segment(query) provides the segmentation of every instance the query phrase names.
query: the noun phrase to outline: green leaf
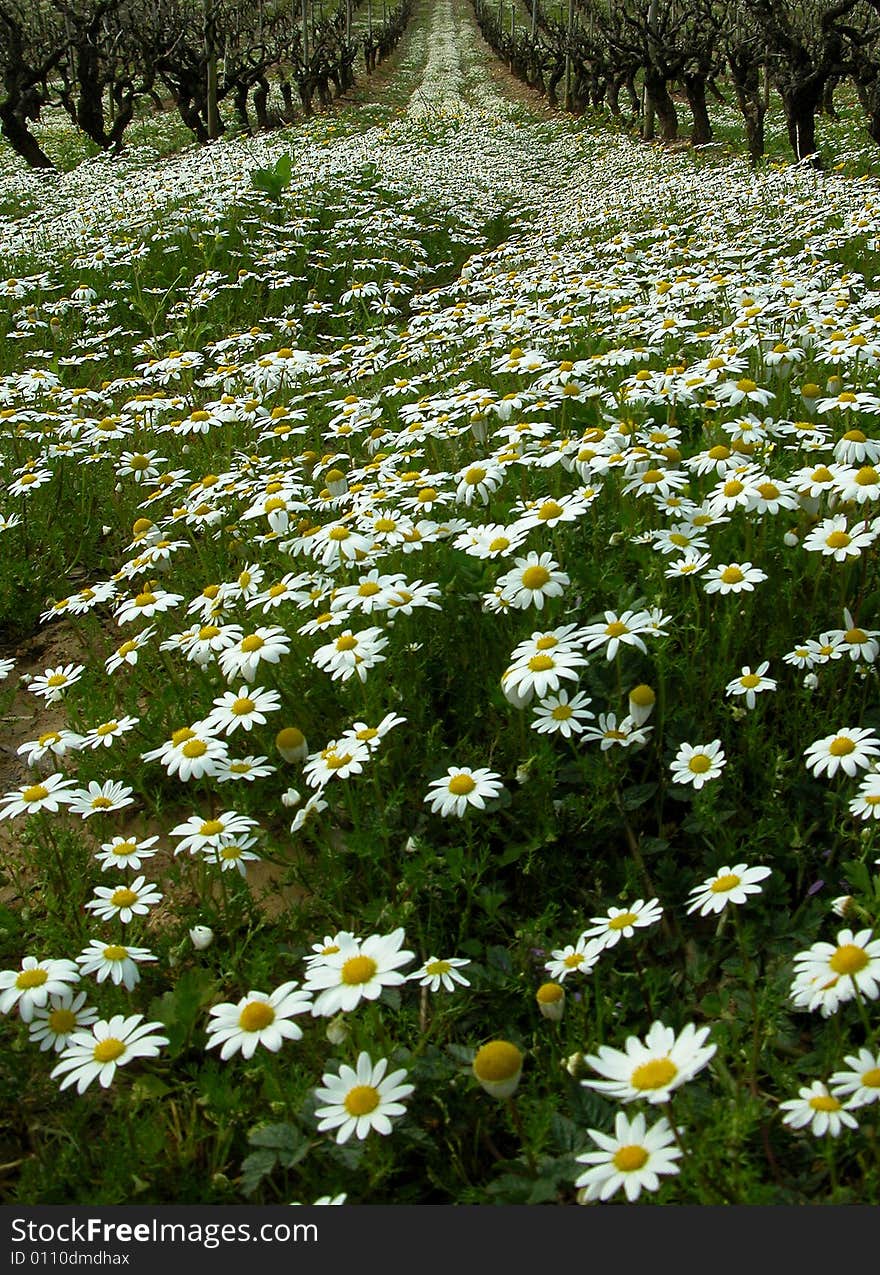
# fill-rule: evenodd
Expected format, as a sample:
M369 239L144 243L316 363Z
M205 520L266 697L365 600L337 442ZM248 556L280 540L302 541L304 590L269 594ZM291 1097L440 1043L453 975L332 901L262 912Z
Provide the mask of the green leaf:
M243 1193L249 1195L255 1191L266 1176L271 1173L277 1162L277 1157L274 1151L270 1149L261 1149L247 1156L243 1162L240 1182Z
M309 1140L297 1127L288 1123L261 1126L250 1132L248 1139L249 1145L261 1149L271 1150L283 1167L291 1167L305 1158L309 1150Z
M648 802L657 790L659 784L655 782L631 786L622 793L622 802L625 809L630 810L636 809Z
M186 1044L198 1021L202 1018L204 1009L214 998L216 987L215 980L208 971L196 969L183 973L174 989L153 1000L150 1006L150 1017L159 1021L166 1027L169 1037L169 1051L172 1056L180 1051Z

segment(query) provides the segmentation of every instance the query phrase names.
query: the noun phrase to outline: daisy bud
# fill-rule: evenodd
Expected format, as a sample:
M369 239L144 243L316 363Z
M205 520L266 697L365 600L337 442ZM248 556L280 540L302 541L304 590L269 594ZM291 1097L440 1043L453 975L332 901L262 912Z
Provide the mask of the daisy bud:
M295 808L302 800L301 795L297 790L291 787L284 792L281 797L281 803L286 808Z
M203 950L210 946L214 938L214 933L210 927L202 925L197 925L189 930L189 936L192 943L196 950Z
M838 916L843 918L855 911L855 901L853 896L847 895L845 896L840 896L831 901L831 910Z
M837 375L831 375L826 382L826 391L828 395L837 396L843 391L843 381L841 377Z
M575 1052L566 1059L564 1065L566 1070L571 1077L576 1078L582 1075L585 1069L585 1062L584 1055L580 1052Z
M805 675L803 682L805 689L812 691L818 688L819 682L818 676L814 673L810 672Z
M308 754L307 742L303 733L296 727L287 727L279 731L275 739L276 746L283 759L289 763L293 763L304 760Z
M346 1022L343 1014L337 1014L328 1024L325 1030L325 1034L328 1042L335 1046L342 1045L348 1038L350 1034L350 1030Z
M561 984L554 982L546 982L537 989L536 999L541 1015L553 1021L560 1021L563 1015L565 1002L565 990Z
M487 1093L498 1099L506 1099L512 1096L518 1085L522 1074L523 1056L520 1050L510 1042L497 1040L486 1044L477 1051L472 1064L473 1074Z
M608 540L609 547L614 547L620 544L626 538L622 532L614 532Z
M640 684L630 691L628 699L629 714L638 728L647 721L653 711L656 700L656 694L648 684Z
M783 537L784 544L790 548L795 548L799 543L797 533L791 530L785 533Z
M520 695L518 691L518 687L510 684L508 679L511 669L507 669L502 676L501 681L501 688L506 698L511 705L518 709L523 709L527 707L533 697L532 693L525 696Z

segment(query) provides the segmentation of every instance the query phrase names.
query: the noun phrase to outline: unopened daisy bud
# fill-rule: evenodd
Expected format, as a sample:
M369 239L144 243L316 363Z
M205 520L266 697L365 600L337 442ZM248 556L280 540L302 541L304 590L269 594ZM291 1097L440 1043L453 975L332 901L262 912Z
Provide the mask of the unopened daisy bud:
M560 1021L563 1015L565 1002L565 989L561 984L554 982L546 982L537 989L535 996L541 1015L553 1021Z
M831 375L826 382L826 390L827 394L835 396L840 395L843 389L843 381L841 377L837 375Z
M566 1070L571 1077L577 1078L585 1073L586 1067L584 1055L578 1051L569 1056L565 1061L564 1065Z
M615 532L609 537L608 544L610 547L614 547L622 543L625 538L624 533L620 532Z
M308 754L307 742L301 730L296 727L287 727L279 731L275 739L276 747L284 760L289 763L293 763L304 760Z
M783 539L784 544L789 548L793 548L797 546L799 541L796 531L790 530L784 534Z
M831 904L831 909L833 913L842 918L852 915L856 910L855 899L850 895L836 897Z
M286 808L295 808L302 800L301 795L297 790L291 787L284 792L281 797L281 803Z
M810 672L805 675L803 681L803 685L807 690L812 691L818 688L819 682L818 676L814 673Z
M189 936L192 943L196 950L203 950L210 946L214 938L214 933L210 927L203 925L197 925L189 930Z
M350 1034L350 1030L343 1014L337 1014L328 1024L325 1030L325 1034L329 1043L335 1046L342 1045L348 1038Z
M510 684L509 675L512 670L510 668L501 676L501 687L505 697L512 706L518 709L524 709L531 702L532 694L525 696L519 695L518 686Z
M639 684L630 691L628 699L629 713L635 724L638 727L644 724L652 714L656 700L656 694L648 684Z
M518 1085L522 1074L523 1055L517 1047L508 1041L496 1040L483 1045L477 1052L472 1063L473 1074L487 1093L498 1099L506 1099L512 1096Z

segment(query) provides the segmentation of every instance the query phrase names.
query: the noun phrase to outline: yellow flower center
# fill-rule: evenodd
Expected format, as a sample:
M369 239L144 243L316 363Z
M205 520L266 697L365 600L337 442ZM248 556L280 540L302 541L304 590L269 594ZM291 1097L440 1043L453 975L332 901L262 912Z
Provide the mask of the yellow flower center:
M845 944L837 948L829 961L830 968L838 975L853 975L859 972L869 964L869 957L863 948L853 944Z
M43 800L50 794L48 790L43 784L39 784L28 787L24 790L21 795L23 801L28 804L34 804Z
M241 641L240 648L243 653L252 653L262 649L265 644L264 639L257 634L252 634L247 636Z
M338 651L348 651L357 647L358 643L358 639L354 636L349 634L339 637L336 641L335 646Z
M362 955L349 958L343 965L341 971L341 980L343 984L355 986L367 983L373 978L378 969L377 963L370 957Z
M638 707L647 707L655 702L656 697L651 687L646 684L641 684L632 689L629 695L630 701Z
M106 960L113 961L121 961L127 958L128 954L125 947L118 945L110 945L104 948L103 956Z
M862 1074L860 1080L862 1086L868 1088L880 1088L880 1068L872 1068Z
M343 1101L344 1106L349 1115L356 1117L367 1115L374 1111L379 1106L380 1096L378 1091L375 1087L368 1085L357 1085L348 1091Z
M48 1017L47 1022L51 1031L57 1035L65 1035L72 1031L76 1024L76 1016L71 1010L62 1008L51 1011Z
M541 653L530 658L528 664L529 669L533 672L538 672L547 671L555 667L555 662L552 657Z
M612 638L619 637L629 632L627 625L620 621L615 621L608 624L605 629L605 634Z
M293 750L301 748L305 742L305 738L301 730L295 727L287 727L278 732L276 739L276 746L280 749L288 749Z
M374 524L374 529L379 532L391 532L395 530L396 526L395 520L387 517L381 517L376 520Z
M253 700L247 697L237 697L231 706L231 712L237 716L245 716L253 712L256 706Z
M880 480L880 476L875 468L871 466L866 466L859 469L855 477L855 482L861 486L869 486L877 484Z
M734 479L724 483L723 494L728 497L733 497L739 495L744 489L744 484Z
M448 961L439 959L428 963L425 967L425 973L429 975L441 975L449 973L452 967Z
M146 590L135 597L135 604L140 608L144 608L152 605L157 601L155 596L150 590Z
M377 582L370 580L362 583L357 590L360 597L372 597L381 592L381 588Z
M844 636L844 640L849 644L856 645L860 645L868 641L868 637L867 633L859 628L855 627L848 630Z
M494 538L489 544L489 550L492 552L501 552L508 548L510 544L509 538L503 536L499 536Z
M759 685L761 680L759 676L755 674L746 674L739 679L740 685L746 689L753 689Z
M726 893L732 890L741 883L741 879L737 874L729 873L718 877L710 886L710 891L717 894Z
M641 1091L656 1090L667 1086L675 1077L678 1073L678 1068L669 1057L651 1060L637 1067L632 1073L630 1082L633 1088Z
M112 847L112 854L117 857L124 858L129 856L135 853L137 848L136 843L131 841L122 842Z
M420 503L428 504L432 503L437 499L438 493L433 487L426 487L419 490L417 498Z
M184 744L181 750L182 754L189 759L193 759L201 757L207 752L207 745L204 741L197 739L191 739Z
M540 590L550 581L551 577L550 573L543 565L533 565L524 570L521 578L522 584L526 589L533 590Z
M477 787L476 782L470 775L464 774L459 774L449 779L448 788L450 793L456 796L465 796L471 793Z
M737 381L736 386L737 389L746 394L754 392L757 389L757 385L752 379L744 378Z
M36 968L23 971L19 973L16 979L16 987L22 990L27 990L41 986L47 982L49 976L47 970L40 968Z
M221 820L214 819L203 822L199 830L199 834L206 837L218 835L224 831L224 825Z
M688 761L688 767L690 771L696 774L702 774L707 772L711 766L711 759L708 755L701 753L695 753Z
M247 1004L240 1013L239 1020L239 1027L246 1032L258 1032L270 1026L275 1021L275 1010L265 1001L255 1001Z
M836 530L828 535L826 539L826 545L832 549L843 548L847 547L851 542L851 538L848 533L841 530Z
M558 504L555 500L548 500L541 505L537 513L537 517L544 522L558 517L564 512L563 507Z
M624 929L638 919L636 914L632 912L624 912L609 920L608 925L609 930L619 931Z
M841 1109L841 1103L834 1097L830 1095L815 1095L808 1100L809 1105L813 1110L821 1112L834 1112Z
M51 688L57 688L66 684L68 680L67 675L55 673L51 675L47 680L47 686Z
M618 1148L613 1157L614 1167L621 1172L633 1172L642 1169L649 1159L649 1152L642 1146L633 1144Z
M573 710L568 704L558 704L551 711L551 718L556 721L564 721L570 719L573 715Z
M654 485L662 481L664 476L662 471L657 469L649 469L642 474L641 479L642 484L647 485Z
M474 1058L473 1069L478 1079L491 1082L497 1082L510 1079L517 1074L522 1064L522 1054L516 1046L509 1042L500 1040L491 1042L481 1047Z
M121 887L112 894L110 901L112 905L118 908L126 908L137 902L138 896L136 893L127 887Z
M730 584L741 583L744 579L744 575L740 568L736 566L727 566L721 574L720 578L723 583Z
M467 471L465 475L465 482L469 485L478 485L486 476L487 471L482 467L478 466L474 466Z
M777 486L773 483L768 481L758 484L757 490L764 499L771 500L777 498L780 494Z
M563 963L567 969L575 969L584 961L584 953L580 952L572 952L563 959Z
M115 1060L121 1056L125 1051L126 1046L123 1042L115 1038L109 1037L96 1044L93 1050L93 1057L94 1061L104 1064Z
M92 809L95 810L107 809L112 807L113 803L110 797L100 795L93 798L90 803Z
M541 1004L555 1004L564 999L565 993L564 989L559 983L553 982L546 982L537 989L536 996L536 1000Z
M850 739L843 736L839 736L832 741L829 747L829 754L836 757L850 755L855 749L855 743Z
M864 432L858 429L853 429L846 432L843 436L843 441L857 442L862 443L867 441L867 437Z
M187 740L192 740L196 733L188 727L184 727L172 733L171 742L174 747L179 747L184 744Z

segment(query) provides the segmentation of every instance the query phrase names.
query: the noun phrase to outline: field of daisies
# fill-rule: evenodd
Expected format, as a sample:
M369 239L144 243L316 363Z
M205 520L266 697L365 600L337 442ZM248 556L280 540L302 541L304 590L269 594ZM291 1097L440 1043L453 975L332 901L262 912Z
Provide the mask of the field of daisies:
M0 153L0 971L0 1197L8 1203L805 1204L875 1202L880 1188L880 702L880 426L880 184L778 163L754 174L737 154L669 152L601 122L542 114L507 97L464 0L420 4L380 94L279 134L159 155L149 142L45 176Z

